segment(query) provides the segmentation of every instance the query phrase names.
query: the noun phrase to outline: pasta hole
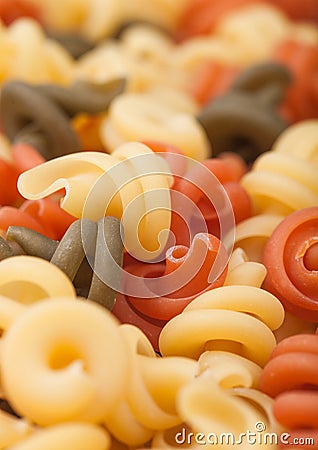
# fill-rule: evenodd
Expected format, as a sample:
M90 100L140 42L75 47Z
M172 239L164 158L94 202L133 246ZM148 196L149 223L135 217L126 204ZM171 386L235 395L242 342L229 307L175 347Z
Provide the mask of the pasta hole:
M2 295L18 301L26 305L30 304L48 297L48 295L46 291L35 284L31 282L23 281L13 281L15 282L6 283L0 287L0 295Z
M306 252L303 259L304 265L307 270L312 271L318 271L318 243L315 243L315 244L309 247Z
M215 340L206 342L204 347L204 351L225 351L236 354L242 356L243 356L243 346L241 343L229 340Z
M50 355L49 361L49 365L51 369L56 370L61 370L66 368L76 361L80 360L82 361L81 355L79 353L73 346L68 345L64 344L56 345Z

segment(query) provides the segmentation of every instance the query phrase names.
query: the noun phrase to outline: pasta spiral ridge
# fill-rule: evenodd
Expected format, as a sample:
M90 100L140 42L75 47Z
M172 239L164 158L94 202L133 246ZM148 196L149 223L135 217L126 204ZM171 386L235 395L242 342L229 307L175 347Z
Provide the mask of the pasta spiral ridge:
M200 295L185 308L182 313L169 321L163 329L159 337L159 347L162 355L181 355L197 359L205 350L223 350L238 354L252 361L261 366L265 365L276 343L272 330L277 329L282 323L284 316L284 310L278 299L268 292L255 286L237 285L229 285L212 290Z
M316 391L318 383L317 375L318 353L318 335L301 334L287 337L279 343L274 350L269 361L262 371L260 382L261 390L274 398L273 411L277 420L285 426L289 430L292 437L316 437L318 428L317 413L318 396ZM311 446L316 449L317 444Z
M123 91L125 82L120 78L101 85L82 81L78 81L68 88L52 84L44 85L32 85L18 81L11 81L3 85L0 106L0 111L4 131L8 137L16 142L27 142L33 145L48 159L59 156L65 152L73 153L81 149L80 143L70 123L69 118L80 112L94 114L106 110L114 97Z
M255 162L251 171L242 178L241 183L250 195L253 203L255 214L277 214L285 216L299 209L318 205L318 186L315 168L311 162L314 161L318 140L317 129L315 125L317 121L305 122L289 127L278 139L274 144L272 151L266 153L260 156ZM288 144L293 140L292 149L297 149L297 141L300 146L302 154L297 150L288 151ZM310 133L303 143L302 130Z
M43 427L67 421L79 421L99 423L105 419L119 399L124 385L127 380L126 346L118 329L117 321L104 309L92 302L81 299L55 297L27 306L10 325L2 339L1 358L1 382L6 397L16 412Z
M21 193L28 198L37 199L48 195L64 187L67 195L62 199L61 207L76 217L81 217L93 220L97 220L106 215L111 215L121 220L124 233L124 242L126 249L136 257L142 260L154 259L161 254L168 237L167 233L170 228L170 220L171 212L169 188L172 182L169 168L161 157L155 154L146 146L140 143L128 143L119 147L110 155L94 152L83 152L64 156L45 163L24 173L19 177L18 186Z

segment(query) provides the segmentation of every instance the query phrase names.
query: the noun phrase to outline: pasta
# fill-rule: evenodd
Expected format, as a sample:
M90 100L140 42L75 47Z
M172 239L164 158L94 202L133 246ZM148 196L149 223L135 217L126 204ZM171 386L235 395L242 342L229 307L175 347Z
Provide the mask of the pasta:
M80 150L80 142L68 119L80 112L88 112L92 114L107 110L108 106L112 99L124 89L124 80L112 80L106 84L100 86L79 81L69 88L51 85L32 86L18 81L12 81L3 85L0 106L0 112L3 117L3 127L6 134L16 142L26 142L35 146L46 159L59 156L67 149L67 153L73 153Z
M166 142L168 144L178 147L185 155L201 161L207 157L210 151L210 146L202 128L193 115L193 107L189 108L189 103L183 100L183 95L177 95L170 90L163 98L160 89L159 91L137 94L129 93L119 96L111 105L109 116L101 125L101 134L103 142L106 148L113 150L124 142L138 140L157 140Z
M281 341L274 350L270 360L263 370L261 377L261 389L271 395L274 399L273 411L276 417L283 425L289 429L292 437L299 437L306 436L307 438L316 436L317 422L317 394L315 390L317 383L316 369L317 363L317 335L300 334L292 336ZM310 391L307 387L311 387Z
M262 366L266 363L275 345L275 339L270 329L276 329L281 325L284 316L283 309L279 301L269 293L252 286L224 286L200 295L188 305L180 315L170 320L163 329L159 339L159 349L164 356L176 354L194 358L198 358L203 351L208 350L226 349L228 351L239 354ZM241 331L247 328L250 332L249 337ZM185 340L185 329L189 337Z
M115 411L114 417L105 423L118 439L130 445L139 445L148 441L153 434L155 430L165 429L180 423L176 408L176 400L178 393L183 386L193 379L197 368L195 361L185 358L157 358L150 343L138 329L130 325L122 325L121 330L130 349L130 366L131 376L127 388L124 404L120 404L120 411L125 413L120 415Z
M66 297L36 303L28 307L11 325L2 339L1 364L1 377L3 389L10 403L16 411L39 425L51 425L66 421L83 421L98 423L107 417L118 400L127 378L126 348L115 321L105 310L88 301L73 301Z
M316 177L318 140L317 101L317 0L276 0L51 0L29 0L31 7L23 6L25 0L0 0L0 88L0 320L0 450L65 450L198 449L204 446L273 450L296 447L316 448L305 436L316 439L317 423L317 237L318 186Z
M316 233L318 221L318 207L312 207L299 210L290 215L283 220L273 232L266 245L264 253L264 263L267 268L268 275L265 281L265 288L276 295L284 305L287 310L298 317L310 321L318 321L317 292L317 240Z
M41 198L65 187L66 195L61 203L63 209L76 217L81 217L97 220L106 214L121 218L124 230L124 240L126 249L132 254L142 259L153 259L161 253L168 237L163 236L165 230L169 230L170 220L170 198L168 189L170 184L170 172L163 159L156 155L145 145L138 143L128 143L119 148L111 155L92 152L84 152L59 158L34 168L20 176L18 184L20 192L28 198ZM97 192L103 192L102 198L98 199ZM139 231L136 239L135 230Z
M65 274L59 269L45 260L30 256L21 255L12 257L5 259L0 262L0 295L14 299L24 304L29 304L49 297L64 296L75 297L75 291L73 285ZM33 279L36 272L37 278Z
M71 448L74 450L86 450L89 448L92 450L106 450L110 448L110 440L105 430L95 425L84 423L71 423L56 425L37 431L29 437L21 442L7 448L10 450L40 450L44 448L53 448L62 450L66 450Z
M216 155L225 150L229 150L237 152L249 163L254 161L258 155L270 149L275 140L287 126L284 120L274 111L290 81L290 75L285 68L271 64L257 66L253 66L242 73L234 82L230 91L226 94L215 99L202 110L198 118L205 130Z
M55 42L46 38L40 26L35 20L27 18L21 18L7 28L1 26L0 38L3 55L0 64L0 78L1 82L18 77L27 82L55 82L59 84L66 84L71 81L73 72L73 62L71 58L63 48Z

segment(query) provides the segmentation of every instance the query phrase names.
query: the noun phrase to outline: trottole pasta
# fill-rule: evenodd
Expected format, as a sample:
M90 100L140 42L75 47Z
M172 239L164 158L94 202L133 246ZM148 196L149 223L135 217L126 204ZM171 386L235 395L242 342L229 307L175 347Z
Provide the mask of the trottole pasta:
M58 158L24 173L19 177L19 189L24 196L34 199L44 197L64 187L67 192L61 203L62 208L76 217L81 217L97 220L105 215L112 215L122 220L124 231L124 240L126 249L136 256L142 259L153 259L162 252L167 240L167 232L170 226L170 195L168 189L171 183L170 171L163 159L155 154L145 145L138 143L128 143L120 147L111 155L94 152L83 152Z
M2 339L1 358L1 381L6 397L15 410L23 416L40 425L49 425L67 421L81 421L97 423L109 416L114 406L118 401L127 379L127 353L125 344L118 329L117 323L106 310L88 301L70 299L66 297L38 302L28 307L16 319L9 328Z

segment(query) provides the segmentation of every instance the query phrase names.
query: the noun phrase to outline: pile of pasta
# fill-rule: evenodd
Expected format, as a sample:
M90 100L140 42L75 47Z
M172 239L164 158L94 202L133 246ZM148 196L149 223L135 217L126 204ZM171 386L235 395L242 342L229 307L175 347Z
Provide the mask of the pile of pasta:
M318 448L318 180L318 21L316 0L297 1L279 0L110 0L106 2L95 0L0 0L0 114L0 450L103 450L201 448L205 446L255 449Z

